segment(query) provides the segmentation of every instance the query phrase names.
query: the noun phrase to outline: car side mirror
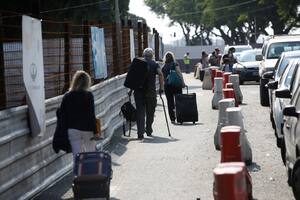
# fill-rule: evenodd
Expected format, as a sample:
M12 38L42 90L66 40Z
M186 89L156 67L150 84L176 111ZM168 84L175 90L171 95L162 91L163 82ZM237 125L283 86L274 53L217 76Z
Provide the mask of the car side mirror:
M263 60L263 56L261 55L256 55L255 57L256 61L262 61Z
M277 89L275 92L275 96L278 98L291 98L291 94L289 89L285 88L283 89Z
M286 106L283 110L283 115L293 117L295 117L299 118L299 114L296 110L295 106L291 105Z
M273 90L278 88L278 81L272 81L268 83L267 86L269 89L273 89Z
M269 72L265 72L262 77L265 79L273 79L274 78L273 75L274 77L274 72L272 71L267 71Z

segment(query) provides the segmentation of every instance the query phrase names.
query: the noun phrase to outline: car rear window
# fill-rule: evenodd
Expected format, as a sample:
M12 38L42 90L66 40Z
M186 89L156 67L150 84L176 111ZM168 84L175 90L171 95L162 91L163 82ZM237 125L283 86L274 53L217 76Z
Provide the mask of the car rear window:
M293 41L289 42L283 42L275 43L271 44L268 50L267 59L278 59L282 52L284 52L298 50L300 50L300 41Z

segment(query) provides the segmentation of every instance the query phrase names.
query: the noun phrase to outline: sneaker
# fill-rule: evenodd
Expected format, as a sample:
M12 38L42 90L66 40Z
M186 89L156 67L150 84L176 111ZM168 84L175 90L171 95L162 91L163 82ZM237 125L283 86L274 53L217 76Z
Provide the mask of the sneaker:
M146 132L147 136L151 137L152 136L152 132Z

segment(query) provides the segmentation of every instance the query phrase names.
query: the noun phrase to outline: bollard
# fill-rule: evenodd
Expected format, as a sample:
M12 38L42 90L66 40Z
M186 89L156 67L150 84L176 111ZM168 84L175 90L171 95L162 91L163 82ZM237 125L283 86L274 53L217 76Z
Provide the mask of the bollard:
M230 75L229 79L229 83L230 81L233 85L235 93L236 98L239 104L242 104L243 100L243 96L240 88L239 79L239 75L237 74L234 74Z
M223 90L222 86L223 82L223 78L215 77L214 80L215 85L214 86L215 91L214 94L212 101L212 109L218 109L219 101L223 99L223 93L222 89Z
M205 70L203 82L202 87L203 90L211 90L212 88L211 74L211 70L208 68L205 69Z
M251 165L252 163L252 150L249 142L246 135L243 120L242 112L240 107L233 107L231 108L227 108L226 113L227 113L228 121L228 125L231 126L239 126L241 130L240 131L240 140L242 156L243 161L247 164L245 165Z
M244 163L242 162L229 162L227 163L220 163L214 170L214 176L213 195L215 200L253 200L252 193L252 180Z
M223 99L219 101L219 111L218 122L216 130L214 136L214 142L215 148L216 150L220 150L221 144L220 134L221 128L227 125L228 121L227 116L226 109L230 107L234 107L235 106L234 102L235 102L233 98L226 98L228 99Z
M215 66L211 67L210 66L211 74L211 78L213 89L214 87L214 79L216 76L216 72L218 68L219 67L213 67ZM214 89L213 90L214 92Z
M221 149L221 162L240 162L242 161L242 157L240 141L240 127L236 126L226 126L221 129L221 142L222 140Z
M230 72L225 72L223 75L223 88L225 88L227 82L228 83L229 82L229 78L232 73Z
M226 83L226 84L225 88L227 89L231 89L229 88L233 89L233 84L231 83Z
M238 104L235 96L234 89L230 88L227 88L223 89L224 100L226 98L234 98L235 100L235 105L237 108Z
M216 72L216 77L222 77L223 79L223 73L225 72L218 70Z

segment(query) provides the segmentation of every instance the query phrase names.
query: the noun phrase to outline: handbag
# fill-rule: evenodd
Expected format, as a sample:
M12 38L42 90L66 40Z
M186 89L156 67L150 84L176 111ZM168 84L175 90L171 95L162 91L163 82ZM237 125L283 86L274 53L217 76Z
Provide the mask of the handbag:
M171 67L169 75L167 77L167 84L171 86L179 88L182 87L182 82L181 78L178 74L175 67L175 63L173 63L172 67Z

